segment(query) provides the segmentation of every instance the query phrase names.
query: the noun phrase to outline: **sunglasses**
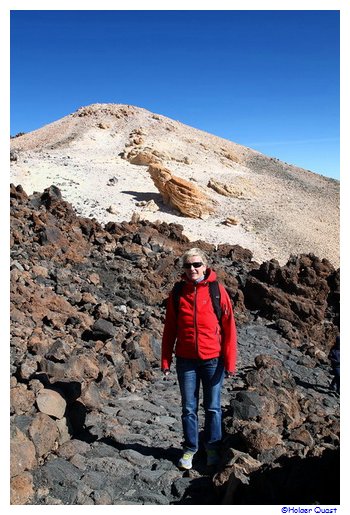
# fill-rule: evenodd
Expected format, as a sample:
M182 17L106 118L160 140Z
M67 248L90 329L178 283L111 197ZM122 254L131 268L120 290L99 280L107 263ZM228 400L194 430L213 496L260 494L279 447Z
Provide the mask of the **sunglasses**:
M188 269L189 269L193 266L194 268L198 268L202 266L204 264L201 262L195 262L191 263L185 263L183 264L183 268Z

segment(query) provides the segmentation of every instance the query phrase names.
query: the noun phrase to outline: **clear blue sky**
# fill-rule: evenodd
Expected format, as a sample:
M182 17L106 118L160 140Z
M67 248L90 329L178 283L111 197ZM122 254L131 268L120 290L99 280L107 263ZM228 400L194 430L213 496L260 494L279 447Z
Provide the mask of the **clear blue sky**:
M11 12L11 82L11 134L32 131L71 113L79 107L93 103L119 103L135 105L257 150L265 154L339 180L339 11L333 10L216 10L137 10L131 11L79 10L33 11L16 10Z

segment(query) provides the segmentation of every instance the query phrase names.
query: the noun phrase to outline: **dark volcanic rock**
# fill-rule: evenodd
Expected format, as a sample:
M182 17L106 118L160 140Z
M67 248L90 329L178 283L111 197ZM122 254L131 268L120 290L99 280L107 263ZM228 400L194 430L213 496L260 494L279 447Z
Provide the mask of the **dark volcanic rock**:
M305 345L305 349L312 353L316 353L315 346L320 351L324 351L327 355L339 331L337 324L339 324L338 316L339 310L340 287L339 272L328 261L311 255L292 256L284 267L280 267L277 261L273 260L264 263L248 275L243 291L246 305L250 310L258 310L260 315L274 321L281 333L294 345L298 346ZM324 324L327 319L332 323Z
M11 185L11 504L201 504L337 503L339 490L339 397L328 388L331 380L328 352L339 329L339 297L340 275L328 262L311 255L292 256L283 268L275 261L256 264L251 252L236 245L221 245L217 248L203 241L189 242L178 225L140 221L108 223L104 228L94 220L78 217L55 186L28 197L20 186ZM159 369L161 341L167 295L180 274L179 256L193 245L205 250L220 280L225 284L234 305L239 335L239 357L237 373L233 381L225 381L223 392L224 437L221 464L215 475L206 469L202 448L195 457L193 470L187 475L176 468L182 438L180 396L174 372L164 382ZM303 478L314 477L308 494L296 478L304 466ZM333 495L322 490L327 467L333 479Z

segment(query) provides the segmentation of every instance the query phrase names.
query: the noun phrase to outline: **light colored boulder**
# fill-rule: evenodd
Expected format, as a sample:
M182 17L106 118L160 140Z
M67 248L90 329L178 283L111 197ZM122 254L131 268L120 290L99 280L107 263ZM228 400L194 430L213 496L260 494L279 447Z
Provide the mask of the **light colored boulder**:
M46 414L54 417L60 420L64 415L66 408L66 402L64 398L57 391L49 389L44 389L39 392L37 396L36 401L39 411Z
M230 184L223 183L214 179L210 179L207 185L210 188L222 195L230 197L241 197L243 196L243 192L232 185Z
M155 164L150 164L148 170L155 185L162 195L164 202L169 205L179 210L182 214L191 218L207 218L210 214L214 212L214 204L212 200L199 190L195 185L188 181L179 177L172 175L170 171L161 165Z

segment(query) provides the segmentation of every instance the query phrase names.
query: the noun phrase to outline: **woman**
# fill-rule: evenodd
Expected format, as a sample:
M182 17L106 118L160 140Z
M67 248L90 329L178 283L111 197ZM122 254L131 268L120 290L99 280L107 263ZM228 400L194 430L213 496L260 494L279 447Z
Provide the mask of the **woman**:
M173 351L175 350L177 375L182 399L182 421L184 436L184 450L178 465L180 469L191 469L193 456L198 451L198 411L200 382L203 389L203 402L205 415L204 426L204 442L207 454L207 462L208 466L217 464L219 460L218 447L222 438L221 425L221 390L225 371L229 376L234 373L236 365L237 342L236 329L231 301L225 288L219 283L221 314L221 320L218 320L210 295L209 283L216 281L216 273L208 267L206 254L197 248L192 248L183 254L182 263L184 271L182 278L184 282L178 304L175 302L174 291L170 294L167 304L166 318L162 342L162 372L169 375Z

